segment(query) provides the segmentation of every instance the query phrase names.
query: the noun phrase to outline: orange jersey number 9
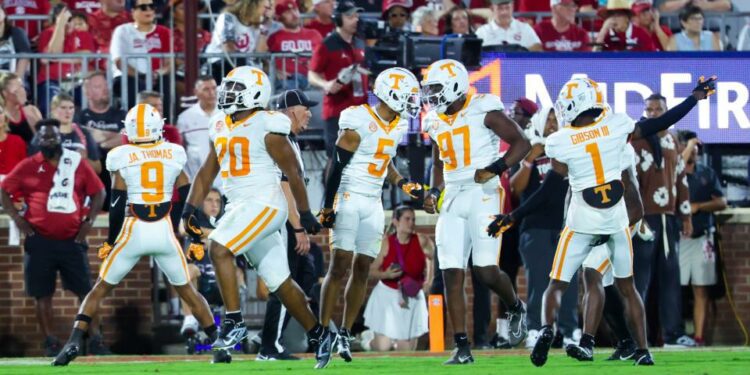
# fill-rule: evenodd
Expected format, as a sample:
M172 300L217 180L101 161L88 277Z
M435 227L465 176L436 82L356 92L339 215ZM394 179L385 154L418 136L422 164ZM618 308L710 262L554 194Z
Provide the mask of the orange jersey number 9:
M456 151L454 147L453 138L458 135L462 136L463 144L463 162L464 166L469 166L471 162L470 134L468 125L456 128L451 131L447 131L439 134L437 138L441 161L443 160L445 170L449 171L454 170L458 167L458 161L456 155Z
M383 138L379 138L377 149L374 155L374 159L378 160L382 160L382 164L379 166L375 163L370 163L368 167L368 172L372 175L376 177L382 177L386 170L391 158L388 154L385 153L385 148L390 147L395 145L395 141L391 139Z
M227 139L227 137L218 137L215 142L216 146L219 148L218 159L219 166L221 163L229 150L229 170L222 170L221 173L222 178L226 178L230 176L235 177L240 177L248 175L250 172L250 163L249 150L250 144L248 139L243 137L234 137Z
M142 163L141 170L141 184L144 189L153 189L155 193L145 192L142 195L144 201L150 203L161 203L164 199L164 176L163 163L156 161Z

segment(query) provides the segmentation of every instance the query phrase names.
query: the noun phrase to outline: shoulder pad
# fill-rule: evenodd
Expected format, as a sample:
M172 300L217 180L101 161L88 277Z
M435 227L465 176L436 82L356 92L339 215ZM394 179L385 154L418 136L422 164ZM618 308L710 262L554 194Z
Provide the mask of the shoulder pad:
M491 94L474 94L471 99L469 110L470 113L485 113L498 110L499 111L504 110L504 106L499 96Z
M339 129L347 129L356 130L365 124L369 122L365 116L369 116L369 113L367 113L366 109L361 106L351 106L341 112L339 119Z
M270 111L266 111L265 114L266 118L264 119L265 125L265 131L272 133L277 133L287 135L291 132L291 120L284 114L280 112Z
M106 167L108 171L113 172L118 171L126 165L128 155L128 151L133 147L127 144L126 144L116 147L108 152L106 160Z

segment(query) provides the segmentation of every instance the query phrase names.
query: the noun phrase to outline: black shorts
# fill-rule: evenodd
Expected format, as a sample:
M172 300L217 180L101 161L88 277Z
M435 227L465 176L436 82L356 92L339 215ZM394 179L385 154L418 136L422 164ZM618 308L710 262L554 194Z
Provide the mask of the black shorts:
M83 297L91 290L90 268L87 256L88 245L77 243L72 240L56 240L48 239L37 234L25 238L24 245L25 250L24 261L24 275L27 294L32 297L39 298L50 296L55 293L57 274L59 270L62 281L63 288L72 292L78 296Z

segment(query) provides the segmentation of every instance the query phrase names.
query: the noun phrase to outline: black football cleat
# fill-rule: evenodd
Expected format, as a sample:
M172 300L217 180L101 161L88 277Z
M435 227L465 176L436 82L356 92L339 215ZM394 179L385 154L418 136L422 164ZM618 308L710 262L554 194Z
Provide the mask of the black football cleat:
M230 319L225 319L221 325L218 336L212 345L214 351L230 349L234 348L239 343L248 336L248 333L244 322L237 323Z
M535 366L540 367L546 363L548 355L552 342L554 338L554 333L550 327L544 327L540 332L536 343L534 347L530 356L530 360Z
M461 365L474 363L474 359L471 353L470 347L471 346L467 345L462 347L456 347L452 353L451 358L443 363L445 365Z
M579 361L593 361L593 350L590 348L583 347L579 345L575 344L570 344L566 346L566 352L569 357L577 359Z
M350 344L352 340L351 334L348 329L342 328L338 333L337 343L338 345L338 352L339 356L345 360L345 362L352 362L352 356Z
M633 357L635 366L652 366L655 364L653 358L648 350L636 350L636 351Z
M332 359L332 351L336 344L338 337L338 335L332 332L326 328L321 336L314 341L317 341L317 348L315 352L316 364L314 368L317 369L322 369L328 366L328 365Z
M66 366L77 357L80 353L80 343L72 342L68 342L62 349L55 358L52 363L53 366Z
M214 350L213 353L213 358L211 363L226 363L228 364L232 362L232 358L231 354L228 350L224 349L220 349L218 350Z
M636 348L634 342L629 339L621 340L618 342L614 352L610 356L607 360L610 361L616 361L618 360L623 361L632 359L635 353Z

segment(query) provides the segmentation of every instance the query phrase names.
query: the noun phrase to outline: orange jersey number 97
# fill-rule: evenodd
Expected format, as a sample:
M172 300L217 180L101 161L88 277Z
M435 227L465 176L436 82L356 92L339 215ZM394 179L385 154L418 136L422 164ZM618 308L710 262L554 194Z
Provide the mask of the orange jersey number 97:
M454 170L458 167L457 152L456 148L454 146L454 139L461 135L463 148L463 163L464 167L471 165L471 156L470 133L468 125L460 127L456 128L451 131L447 131L440 133L437 137L437 141L440 153L440 157L443 161L445 170L449 171Z
M218 137L214 142L219 149L218 156L218 162L220 166L225 158L229 153L229 166L228 170L221 170L221 178L234 177L240 177L248 175L251 169L249 153L250 143L248 139L244 137Z

